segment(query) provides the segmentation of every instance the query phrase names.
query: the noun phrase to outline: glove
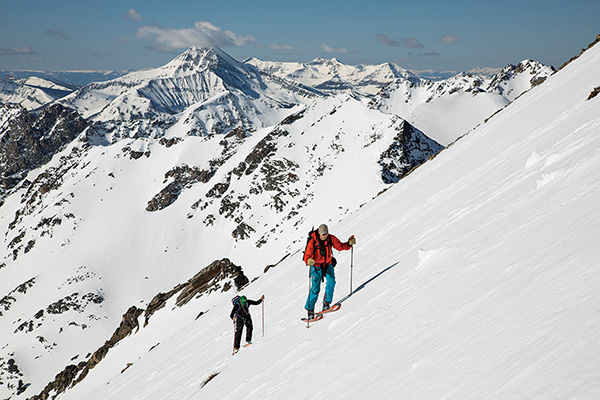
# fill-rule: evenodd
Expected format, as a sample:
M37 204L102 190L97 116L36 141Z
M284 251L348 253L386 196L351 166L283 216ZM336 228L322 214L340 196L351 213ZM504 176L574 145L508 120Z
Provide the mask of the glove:
M263 294L260 299L263 300L264 300L265 296Z
M356 240L354 236L351 236L348 241L348 243L351 247L352 246L356 244Z
M315 264L315 260L311 258L310 257L307 261L307 265L310 266L314 266Z

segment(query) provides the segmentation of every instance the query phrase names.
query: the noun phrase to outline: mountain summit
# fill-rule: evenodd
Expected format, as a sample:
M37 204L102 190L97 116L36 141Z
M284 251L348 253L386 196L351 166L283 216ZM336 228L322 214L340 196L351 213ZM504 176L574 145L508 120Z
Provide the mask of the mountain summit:
M90 84L61 100L64 105L75 108L83 116L99 124L99 131L120 131L119 136L109 133L105 140L112 141L124 135L161 135L165 128L178 122L184 114L189 123L190 134L206 135L236 128L252 130L267 125L272 125L289 113L289 109L299 104L306 104L322 95L313 89L305 88L298 84L280 79L264 79L255 67L238 62L218 48L191 48L160 68L134 72L110 81Z

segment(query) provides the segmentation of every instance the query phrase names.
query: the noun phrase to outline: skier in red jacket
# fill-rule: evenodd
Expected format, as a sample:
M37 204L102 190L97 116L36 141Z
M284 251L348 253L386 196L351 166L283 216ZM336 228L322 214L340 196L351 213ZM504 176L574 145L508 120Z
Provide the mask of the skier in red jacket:
M356 242L354 236L350 237L347 243L342 243L336 236L329 234L328 226L322 223L316 231L312 232L303 257L305 263L310 267L311 285L305 308L308 313L308 319L314 319L314 308L320 292L321 281L326 278L327 280L323 302L323 310L330 308L333 297L335 285L334 260L332 256L332 247L339 251L351 249Z

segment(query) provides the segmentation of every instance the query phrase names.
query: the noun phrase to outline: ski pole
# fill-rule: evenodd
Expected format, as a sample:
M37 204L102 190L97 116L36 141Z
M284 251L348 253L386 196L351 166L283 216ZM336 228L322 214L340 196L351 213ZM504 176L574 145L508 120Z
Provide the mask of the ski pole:
M235 343L236 327L236 316L234 316L233 321L234 328L233 333L234 333L233 348L232 354L235 354Z
M353 266L353 246L351 249L351 268L350 285L350 295L354 294L353 293L352 286Z
M310 299L311 289L311 266L309 266L308 271L308 285L309 293L308 295ZM310 322L307 314L307 328L311 327L310 326Z
M263 295L262 308L262 337L264 337L264 297Z

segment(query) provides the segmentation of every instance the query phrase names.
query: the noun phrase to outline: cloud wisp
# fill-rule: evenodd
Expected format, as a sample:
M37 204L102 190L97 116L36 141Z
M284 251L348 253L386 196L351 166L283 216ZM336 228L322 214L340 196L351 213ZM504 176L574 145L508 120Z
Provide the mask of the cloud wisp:
M458 36L451 34L447 34L445 35L444 35L440 38L440 42L445 44L449 44L454 43L459 41L459 40Z
M108 52L102 53L95 52L90 54L93 55L91 56L103 58L107 57L111 57L114 55L110 52Z
M37 54L35 51L28 46L23 46L19 47L15 47L4 49L6 48L0 48L0 55L30 55Z
M333 48L326 44L327 43L322 43L321 47L325 52L330 53L336 53L347 54L351 51L345 48Z
M414 49L418 48L422 48L424 47L417 39L413 37L409 37L401 38L398 40L394 39L390 39L386 34L381 33L376 35L376 38L378 41L386 46L395 47L405 47Z
M50 37L60 39L69 40L72 38L62 30L56 30L48 29L44 32Z
M386 34L381 33L376 35L376 39L381 43L387 46L394 47L400 47L401 43L394 39L390 39Z
M143 21L143 19L142 17L135 9L131 8L127 11L126 18L129 19L136 21Z
M239 35L229 30L224 31L220 28L209 22L205 21L196 21L193 27L189 28L176 29L157 25L149 25L140 27L136 32L136 36L140 39L150 39L154 44L149 48L159 51L173 51L177 49L189 48L194 46L199 47L236 47L254 43L255 39L252 35Z
M267 46L271 49L276 50L293 50L296 49L292 46L285 44L281 44L271 43Z

